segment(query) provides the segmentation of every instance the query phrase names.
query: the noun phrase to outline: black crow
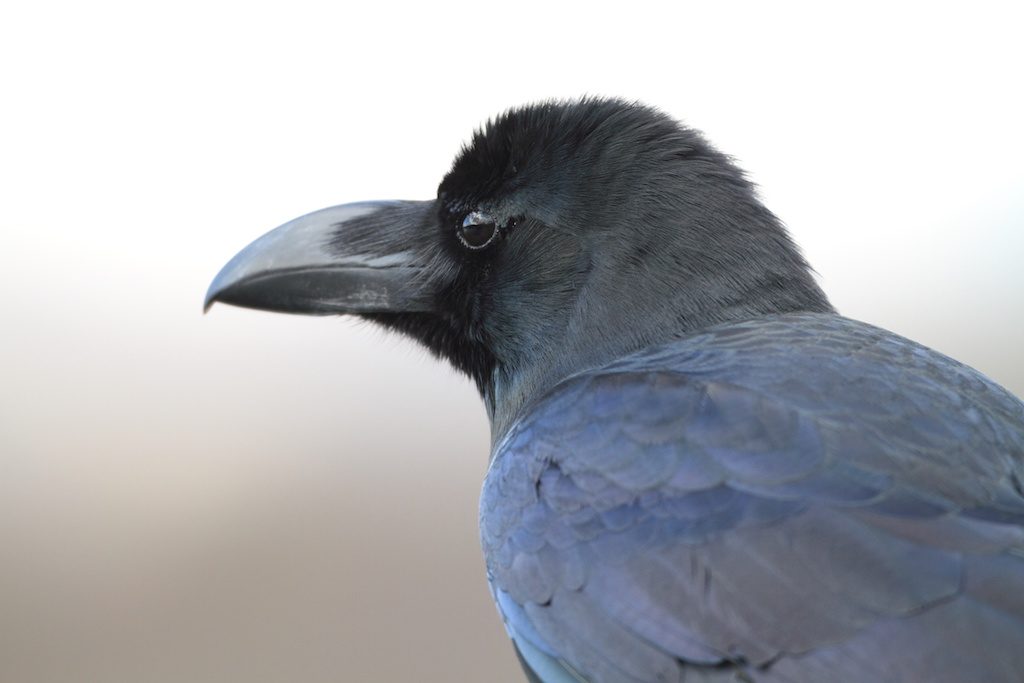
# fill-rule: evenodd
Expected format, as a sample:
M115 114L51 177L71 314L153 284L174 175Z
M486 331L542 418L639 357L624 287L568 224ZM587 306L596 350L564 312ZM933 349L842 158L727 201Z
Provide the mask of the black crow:
M488 122L459 154L432 201L348 204L308 214L263 236L228 263L211 285L205 301L296 313L358 315L409 335L474 379L493 425L491 460L481 499L481 534L492 592L530 681L684 681L951 681L1024 681L1024 404L976 371L904 337L837 315L779 221L760 201L740 170L697 132L646 106L610 99L539 103L509 111Z

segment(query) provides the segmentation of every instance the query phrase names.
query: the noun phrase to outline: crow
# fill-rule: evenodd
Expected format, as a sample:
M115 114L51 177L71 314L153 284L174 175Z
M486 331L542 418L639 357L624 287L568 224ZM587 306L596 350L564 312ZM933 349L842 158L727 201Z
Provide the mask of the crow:
M215 277L205 301L290 313L356 315L411 337L475 381L492 425L492 448L480 506L481 536L492 594L527 676L533 682L805 681L838 683L872 681L1022 681L1024 672L1024 403L978 372L915 342L836 313L780 221L762 203L740 169L695 131L647 105L615 99L589 98L516 107L487 122L460 151L433 200L351 203L311 213L271 231L240 252Z

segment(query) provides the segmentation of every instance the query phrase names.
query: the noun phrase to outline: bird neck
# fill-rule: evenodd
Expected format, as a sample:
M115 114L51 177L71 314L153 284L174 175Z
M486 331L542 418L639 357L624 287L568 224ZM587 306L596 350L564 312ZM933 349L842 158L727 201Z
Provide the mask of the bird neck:
M785 268L768 269L756 276L727 272L694 273L690 279L646 283L639 288L609 277L588 282L574 310L563 318L553 319L534 345L515 357L495 362L487 379L478 383L491 423L492 446L496 445L515 422L531 405L563 381L579 373L598 368L630 354L678 340L719 324L790 312L835 312L802 260L794 251L794 260ZM633 301L621 306L624 291L634 292ZM621 305L609 308L599 302L615 301L617 296Z

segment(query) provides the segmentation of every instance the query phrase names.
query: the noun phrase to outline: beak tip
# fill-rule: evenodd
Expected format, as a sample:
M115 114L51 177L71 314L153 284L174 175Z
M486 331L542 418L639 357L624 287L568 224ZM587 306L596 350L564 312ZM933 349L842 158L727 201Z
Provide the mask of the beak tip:
M220 278L219 275L211 284L204 297L203 306L203 314L205 315L218 300L218 295L222 292L222 287L218 286Z
M203 304L203 311L204 315L209 312L214 303L222 300L221 296L234 284L237 277L232 271L235 262L240 256L236 256L223 267L220 270L210 283L204 297Z

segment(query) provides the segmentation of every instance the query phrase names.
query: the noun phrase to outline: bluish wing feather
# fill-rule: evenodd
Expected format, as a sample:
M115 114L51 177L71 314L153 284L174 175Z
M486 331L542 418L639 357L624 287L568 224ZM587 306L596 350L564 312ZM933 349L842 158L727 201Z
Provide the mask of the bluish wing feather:
M482 532L491 580L512 635L590 681L676 681L685 675L723 681L740 672L751 680L903 680L893 672L929 670L928 681L958 680L967 666L978 680L1013 680L1006 672L1024 670L1024 505L1024 405L968 367L890 333L833 315L799 314L727 325L565 381L523 415L497 447L482 495ZM960 664L943 668L935 663L955 656ZM994 649L985 642L1015 645Z

